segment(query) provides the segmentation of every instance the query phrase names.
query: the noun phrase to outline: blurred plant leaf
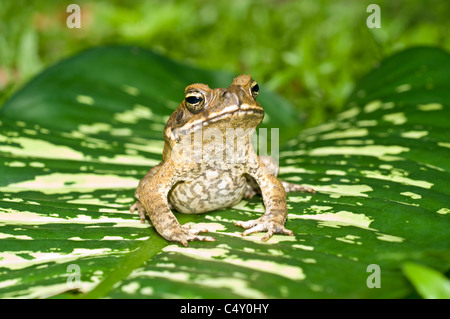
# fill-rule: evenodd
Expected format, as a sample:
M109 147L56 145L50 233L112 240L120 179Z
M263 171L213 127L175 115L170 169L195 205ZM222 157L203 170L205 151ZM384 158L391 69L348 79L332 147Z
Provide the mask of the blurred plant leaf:
M45 297L68 292L69 265L79 265L81 286L70 292L87 293L87 297L216 298L377 298L404 297L411 293L411 287L401 271L403 262L419 262L442 272L450 268L448 185L450 146L449 128L450 56L439 49L427 48L410 49L389 58L359 83L347 104L347 109L333 121L304 131L285 143L280 153L281 178L315 187L319 192L314 195L296 193L288 195L289 215L287 226L296 236L275 236L266 243L260 241L262 234L242 237L234 222L258 217L264 209L260 198L244 201L232 208L203 215L176 215L182 224L208 228L217 239L215 243L193 242L186 248L165 241L147 224L140 224L137 216L128 212L135 188L148 169L160 161L163 144L162 131L167 117L183 98L184 86L194 82L204 82L213 87L228 86L233 76L226 73L205 71L174 62L146 50L127 47L110 47L89 50L50 68L33 80L7 102L0 113L0 297ZM297 129L290 104L266 91L260 100L269 116L266 125L279 128L284 139ZM367 288L368 267L372 264L380 265L381 288Z
M425 266L418 264L408 262L403 265L402 269L405 275L410 281L418 292L423 298L432 299L450 299L450 280L440 273L435 270Z

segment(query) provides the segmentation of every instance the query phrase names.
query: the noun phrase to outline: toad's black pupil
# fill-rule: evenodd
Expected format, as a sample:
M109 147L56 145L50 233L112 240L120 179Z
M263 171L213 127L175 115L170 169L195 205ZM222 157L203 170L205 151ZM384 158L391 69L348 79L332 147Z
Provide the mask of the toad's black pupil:
M186 97L186 101L190 104L196 104L200 102L201 101L201 97L195 96L188 96L190 97Z
M252 89L254 91L252 92L258 93L259 91L259 85L257 84L255 84Z

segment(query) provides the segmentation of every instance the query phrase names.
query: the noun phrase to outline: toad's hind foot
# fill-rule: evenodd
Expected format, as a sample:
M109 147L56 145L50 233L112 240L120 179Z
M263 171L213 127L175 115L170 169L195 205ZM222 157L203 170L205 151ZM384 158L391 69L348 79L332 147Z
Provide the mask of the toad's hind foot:
M139 201L136 201L130 208L130 212L133 213L134 213L135 210L137 210L140 218L141 223L145 223L146 216L146 212L145 209Z
M242 234L242 236L246 236L246 235L258 232L267 232L261 239L262 241L266 241L270 238L275 234L280 234L293 236L295 234L290 230L286 229L284 225L278 222L274 221L263 216L257 219L244 222L243 221L239 221L235 223L236 226L240 226L246 229Z
M285 181L281 181L284 188L287 193L290 192L294 192L299 191L303 192L316 193L316 191L312 188L308 186L304 185L300 185L291 183Z

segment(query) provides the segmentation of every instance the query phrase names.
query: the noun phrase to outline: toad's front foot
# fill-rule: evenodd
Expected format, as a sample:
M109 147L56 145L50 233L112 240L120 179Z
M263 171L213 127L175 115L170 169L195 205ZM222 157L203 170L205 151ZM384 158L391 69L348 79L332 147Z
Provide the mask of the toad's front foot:
M266 217L267 216L262 216L259 218L254 220L246 221L239 221L235 223L236 226L240 226L246 229L242 234L242 237L252 233L261 232L268 232L261 239L262 241L266 241L271 238L273 234L281 234L293 236L295 234L290 230L286 229L284 225L279 222Z
M183 225L170 230L165 231L161 234L166 240L181 243L185 247L187 247L189 241L215 241L216 239L210 236L200 236L197 234L204 232L208 232L208 229L192 229L188 226Z

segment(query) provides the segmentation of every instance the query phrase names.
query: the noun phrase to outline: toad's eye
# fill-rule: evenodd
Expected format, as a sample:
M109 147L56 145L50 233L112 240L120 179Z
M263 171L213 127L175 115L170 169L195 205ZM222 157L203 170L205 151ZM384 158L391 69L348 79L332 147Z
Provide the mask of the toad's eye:
M185 104L187 108L190 112L195 114L198 113L203 110L204 104L204 99L205 101L203 94L200 92L195 91L191 91L186 93L185 102Z
M252 85L251 86L251 90L252 96L255 100L258 95L259 91L259 84L258 86L257 82L253 81Z

